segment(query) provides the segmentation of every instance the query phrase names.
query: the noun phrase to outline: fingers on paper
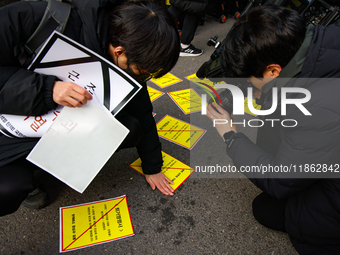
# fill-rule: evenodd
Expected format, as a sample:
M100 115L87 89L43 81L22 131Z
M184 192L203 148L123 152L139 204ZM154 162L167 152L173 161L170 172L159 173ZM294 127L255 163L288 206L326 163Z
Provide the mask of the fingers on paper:
M75 93L79 96L80 96L82 100L81 100L78 98L80 101L85 100L90 100L92 99L92 95L85 89L75 84L73 84L74 86L72 88Z
M164 180L165 181L160 182L158 186L157 187L162 193L166 195L171 195L172 197L173 193L173 190L170 185L169 182L168 182Z
M157 173L159 174L150 175L145 177L153 190L155 185L158 189L160 191L164 194L166 195L170 195L172 196L174 191L170 185L171 184L173 184L173 182L167 177L162 173Z
M53 100L58 104L70 107L79 107L86 104L88 100L92 100L92 95L85 89L71 82L64 82L58 81L54 83L53 94Z
M169 179L169 178L164 175L167 182L171 184L172 185L174 185L173 181Z
M172 196L174 191L173 190L171 186L169 185L172 184L173 186L173 182L167 177L163 174L162 174L163 176L161 177L163 177L160 183L160 187L157 188L162 192L162 193L166 195L170 195Z

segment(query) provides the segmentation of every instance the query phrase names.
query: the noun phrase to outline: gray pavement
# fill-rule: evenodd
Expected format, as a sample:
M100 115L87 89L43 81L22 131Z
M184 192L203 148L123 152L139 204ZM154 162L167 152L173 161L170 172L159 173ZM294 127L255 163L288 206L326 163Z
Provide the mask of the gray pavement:
M37 177L44 182L52 200L51 205L38 211L30 210L22 206L13 214L0 218L0 254L59 254L59 208L126 195L128 202L135 234L131 237L70 252L74 254L259 254L297 254L287 234L269 229L261 225L253 218L251 206L252 200L261 191L245 178L226 178L222 176L191 177L182 184L171 198L156 191L152 191L144 177L128 166L138 158L135 148L117 152L107 163L83 194L78 193L43 171L37 173ZM198 28L193 44L205 51L201 57L182 57L171 72L184 81L162 89L149 81L148 85L164 92L168 92L191 87L185 77L197 71L201 64L209 58L214 49L206 45L206 40L218 34L220 41L224 38L234 21L230 16L226 23L219 23L216 19L208 17L206 23ZM217 138L217 133L209 130L191 151L165 140L161 139L163 151L189 165L192 152L204 156L204 151L213 151L212 156L206 156L213 165L217 159L224 164L232 163L225 153L223 142ZM189 123L191 117L182 113L167 94L153 102L156 122L167 114ZM251 139L255 139L256 130L243 130ZM87 148L81 148L85 154Z

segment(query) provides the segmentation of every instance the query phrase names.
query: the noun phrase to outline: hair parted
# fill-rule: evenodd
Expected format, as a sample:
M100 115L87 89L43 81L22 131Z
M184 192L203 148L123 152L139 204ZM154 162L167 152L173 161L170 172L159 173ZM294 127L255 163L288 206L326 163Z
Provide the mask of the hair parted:
M263 73L268 65L273 64L278 64L283 68L285 67L300 47L304 39L306 30L305 23L298 13L294 10L283 7L267 5L252 8L248 13L241 17L236 21L223 43L223 52L221 58L221 64L225 77L242 77L246 78L253 76L260 78L263 77Z
M160 77L169 72L176 63L179 57L180 47L179 35L177 31L177 27L173 18L164 5L151 1L131 1L119 6L112 11L109 16L109 41L114 47L121 46L125 48L125 52L129 64L135 64L142 70L146 70L151 73L155 74L155 78Z

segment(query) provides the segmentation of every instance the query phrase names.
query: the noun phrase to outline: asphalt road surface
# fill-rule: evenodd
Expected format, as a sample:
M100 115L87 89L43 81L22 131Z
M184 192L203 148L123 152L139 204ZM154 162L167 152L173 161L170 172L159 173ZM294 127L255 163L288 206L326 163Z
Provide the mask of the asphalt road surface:
M50 195L52 202L48 207L37 211L28 209L22 206L13 214L0 218L0 254L58 254L60 229L59 208L113 198L126 195L135 235L130 237L73 251L69 254L210 254L297 254L287 234L269 229L259 224L253 217L251 205L252 201L261 191L242 175L232 176L221 174L211 174L193 175L182 184L171 197L152 190L143 176L128 166L139 157L135 149L127 149L114 154L82 195L43 171L37 173L37 177L44 183ZM167 114L183 121L190 122L192 118L200 117L200 112L185 115L166 93L172 91L194 87L185 77L196 72L203 62L207 61L214 49L205 44L210 37L218 35L220 41L224 38L234 21L230 16L225 23L220 23L216 18L208 17L205 24L198 27L193 43L196 47L204 50L204 54L198 57L181 57L171 73L183 81L161 89L152 82L148 82L149 86L165 93L165 94L153 102L156 123ZM161 138L163 151L184 163L193 167L199 160L207 165L228 165L232 163L226 154L224 144L213 129L206 127L210 124L200 127L208 130L191 151L185 148ZM256 129L244 130L251 139L255 139ZM78 148L86 153L86 148Z

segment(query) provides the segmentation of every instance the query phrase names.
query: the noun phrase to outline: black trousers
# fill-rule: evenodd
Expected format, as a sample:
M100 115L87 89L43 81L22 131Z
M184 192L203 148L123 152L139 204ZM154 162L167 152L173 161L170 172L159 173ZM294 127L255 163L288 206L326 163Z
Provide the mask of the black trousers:
M0 168L0 216L2 216L15 212L19 207L22 202L27 196L29 193L35 189L34 182L34 171L39 168L28 161L23 157Z
M252 208L253 206L253 214L256 220L263 225L267 227L272 229L286 232L285 227L285 210L287 202L287 199L279 200L264 193L262 193L253 200ZM304 255L336 255L340 254L340 245L315 245L311 243L307 243L296 239L289 235L291 241L293 245L299 254Z
M28 161L23 157L4 166L0 167L0 217L15 212L26 198L28 194L36 188L34 177L34 171L39 169L38 167ZM137 120L130 115L122 113L115 117L131 131L118 149L135 147L139 142L142 136L142 131L141 126Z
M173 6L169 6L169 11L178 22L180 22L182 31L180 39L182 44L189 44L191 43L193 39L201 18L201 16L199 15L183 12Z
M254 199L252 205L253 210L253 214L256 220L263 225L269 228L276 230L283 231L285 232L285 211L287 199L279 200L263 192Z

